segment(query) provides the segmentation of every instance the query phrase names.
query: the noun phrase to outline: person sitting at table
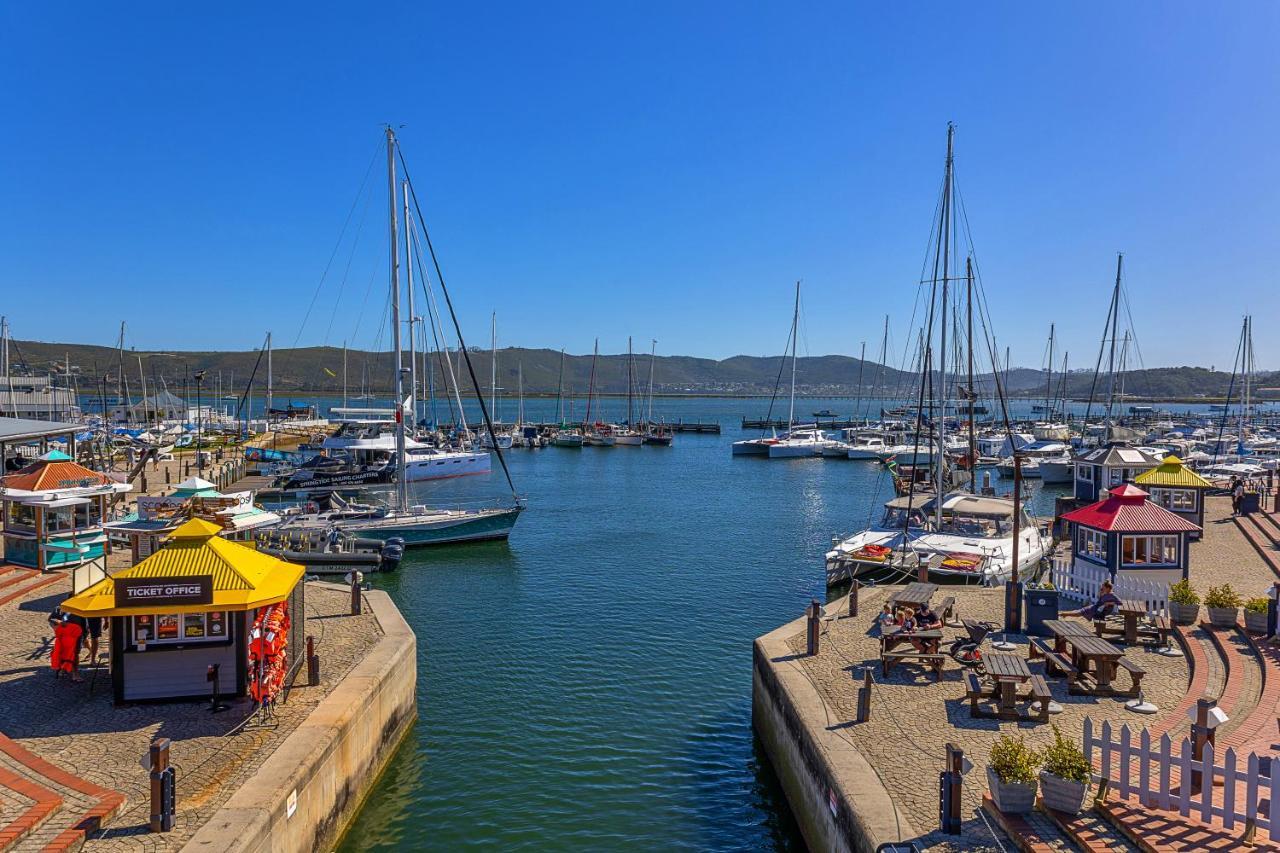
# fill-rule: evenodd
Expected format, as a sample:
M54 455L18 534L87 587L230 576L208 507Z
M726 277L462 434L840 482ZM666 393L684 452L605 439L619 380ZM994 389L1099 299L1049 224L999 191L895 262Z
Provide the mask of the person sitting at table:
M877 620L882 632L884 632L895 628L897 624L891 605L886 603L883 607L882 611Z
M1113 593L1113 585L1111 581L1105 581L1101 584L1098 598L1093 604L1077 610L1063 612L1059 616L1081 616L1086 619L1093 620L1099 620L1115 613L1122 603L1121 599Z
M927 602L916 611L914 616L917 630L925 631L940 630L944 624L938 615ZM917 640L912 643L921 653L935 653L939 640Z
M916 625L912 611L906 608L900 608L897 613L896 623L900 632L908 633L915 630Z

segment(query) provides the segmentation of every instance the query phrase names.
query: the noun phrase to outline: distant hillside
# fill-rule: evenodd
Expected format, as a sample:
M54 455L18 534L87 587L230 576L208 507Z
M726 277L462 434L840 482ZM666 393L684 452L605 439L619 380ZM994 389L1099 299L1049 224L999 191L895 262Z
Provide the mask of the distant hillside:
M769 394L785 364L785 357L736 356L722 360L660 355L654 365L654 390L664 394ZM122 368L131 393L136 395L142 373L149 388L158 382L179 394L194 373L205 370L205 393L216 390L220 375L224 393L241 393L259 361L260 352L125 351ZM81 393L114 392L122 358L114 347L15 340L10 347L15 371L62 375L69 360L74 381ZM915 391L916 375L843 355L799 358L797 369L798 391L810 395L848 396L857 392L860 369L865 393L891 397ZM273 385L278 395L303 392L342 393L343 351L332 346L273 350L272 359ZM1117 383L1129 396L1172 399L1225 396L1231 375L1198 367L1177 367L1128 372ZM561 353L548 349L507 348L498 351L498 385L514 394L522 372L526 394L556 393ZM387 393L392 381L390 352L348 351L348 391L355 396L365 387L372 393ZM599 357L594 384L603 393L626 393L627 355L612 354ZM591 380L591 355L565 355L564 382L567 392L582 396ZM1040 370L1014 367L1007 379L1012 395L1035 398L1044 394L1046 375ZM1067 394L1075 399L1087 399L1094 378L1091 371L1075 371L1069 377ZM490 374L490 352L474 350L469 355L479 383L487 392ZM648 387L649 355L637 355L633 361L637 389ZM471 388L459 352L449 354L462 387ZM255 394L266 386L266 358L262 358L255 381ZM1280 373L1258 375L1258 386L1280 385ZM437 387L443 387L444 358L434 355ZM977 377L980 390L991 388L990 374ZM1097 394L1106 394L1106 378L1098 382ZM791 373L783 370L784 385Z

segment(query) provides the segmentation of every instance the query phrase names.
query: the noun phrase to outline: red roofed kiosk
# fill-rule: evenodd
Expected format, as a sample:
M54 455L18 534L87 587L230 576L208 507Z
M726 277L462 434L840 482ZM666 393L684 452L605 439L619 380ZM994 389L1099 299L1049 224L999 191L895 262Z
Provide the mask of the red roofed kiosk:
M1131 484L1124 484L1112 489L1102 500L1061 516L1062 521L1070 523L1074 563L1109 569L1112 575L1163 583L1172 583L1189 577L1189 537L1200 533L1201 527L1151 501L1147 492Z

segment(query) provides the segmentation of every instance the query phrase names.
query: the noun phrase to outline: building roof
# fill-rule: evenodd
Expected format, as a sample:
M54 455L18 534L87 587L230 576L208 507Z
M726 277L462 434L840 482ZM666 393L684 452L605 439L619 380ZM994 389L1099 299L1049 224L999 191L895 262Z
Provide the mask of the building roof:
M47 437L64 435L77 433L83 429L82 425L71 423L8 417L0 417L0 441L9 442L35 440Z
M192 476L181 482L174 488L173 497L218 497L219 493L215 484L211 482L198 477Z
M1178 456L1170 455L1164 458L1160 465L1137 476L1134 481L1137 485L1150 486L1196 488L1210 488L1212 484L1193 470L1189 469Z
M1077 461L1110 467L1154 467L1160 464L1160 459L1148 452L1139 448L1119 443L1111 443L1094 449L1077 457Z
M1111 490L1103 500L1063 515L1062 520L1097 530L1115 532L1173 533L1199 531L1200 527L1178 515L1148 500L1148 492L1130 484L1124 484Z
M63 601L61 608L82 616L114 616L140 612L138 608L116 608L114 580L118 578L185 578L212 576L213 602L207 605L164 606L164 612L244 611L259 608L285 600L304 575L304 567L259 552L254 548L219 537L220 526L200 519L192 519L177 527L164 547L132 567L100 581L78 595Z
M73 461L64 461L42 458L12 474L3 477L0 481L4 488L28 492L51 491L62 489L85 488L102 485L114 484L116 481L108 475L89 469Z

